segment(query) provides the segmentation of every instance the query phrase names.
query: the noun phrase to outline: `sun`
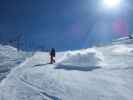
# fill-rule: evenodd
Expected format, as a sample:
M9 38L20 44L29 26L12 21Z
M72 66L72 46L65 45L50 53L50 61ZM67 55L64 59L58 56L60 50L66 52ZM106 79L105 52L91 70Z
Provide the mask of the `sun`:
M119 7L119 6L121 2L121 0L103 0L103 4L105 4L102 6L105 6L109 8L115 8Z

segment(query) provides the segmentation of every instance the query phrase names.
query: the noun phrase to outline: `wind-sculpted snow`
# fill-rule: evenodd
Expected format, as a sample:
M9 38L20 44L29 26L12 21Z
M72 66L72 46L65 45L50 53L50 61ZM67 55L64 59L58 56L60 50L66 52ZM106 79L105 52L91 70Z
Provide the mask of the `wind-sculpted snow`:
M132 100L133 98L133 84L132 86L133 80L133 53L132 51L133 45L113 45L104 47L88 49L85 50L73 51L58 53L56 58L57 64L49 64L49 56L47 52L43 53L44 52L38 52L32 57L28 59L23 63L17 67L13 69L7 77L1 82L0 87L0 100Z
M101 52L98 51L94 48L90 49L86 49L77 51L72 51L66 52L66 53L62 59L61 58L59 62L58 60L58 64L61 65L69 65L69 66L71 65L85 67L101 66L104 62L104 58Z

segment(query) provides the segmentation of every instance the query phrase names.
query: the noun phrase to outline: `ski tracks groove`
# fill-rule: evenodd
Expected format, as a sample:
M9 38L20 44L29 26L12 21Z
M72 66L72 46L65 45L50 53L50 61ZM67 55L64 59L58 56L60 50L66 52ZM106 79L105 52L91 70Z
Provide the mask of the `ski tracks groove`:
M23 83L37 92L39 92L39 95L43 97L44 100L61 100L61 99L55 96L50 95L43 90L39 87L36 86L29 82L28 82L22 78L21 77L19 78L22 83L23 81ZM48 99L46 99L47 96Z

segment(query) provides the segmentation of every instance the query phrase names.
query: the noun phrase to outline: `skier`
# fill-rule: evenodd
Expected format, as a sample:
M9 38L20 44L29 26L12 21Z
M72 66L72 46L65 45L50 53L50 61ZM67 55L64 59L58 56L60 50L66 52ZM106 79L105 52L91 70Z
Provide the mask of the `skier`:
M55 49L53 47L50 51L50 64L56 63L55 62L55 54L56 56Z
M132 35L130 34L128 35L129 39L133 39Z

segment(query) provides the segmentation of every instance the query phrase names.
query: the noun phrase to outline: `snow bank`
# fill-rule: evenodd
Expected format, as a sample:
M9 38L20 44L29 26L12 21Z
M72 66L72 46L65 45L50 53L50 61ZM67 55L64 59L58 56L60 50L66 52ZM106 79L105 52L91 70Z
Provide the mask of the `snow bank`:
M94 48L90 48L92 49L88 49L77 51L70 51L66 53L65 54L63 58L58 61L58 64L69 65L74 65L86 67L92 66L90 67L95 66L93 67L97 66L101 66L99 65L103 64L104 58L101 52L98 51Z
M32 54L28 53L22 51L18 52L17 49L11 46L5 45L0 45L0 82L3 78L7 77L6 76L12 68L18 65L25 60L25 58L30 56Z
M133 44L133 39L131 39L128 37L123 37L112 41L112 44ZM133 37L133 36L132 35L132 37Z

